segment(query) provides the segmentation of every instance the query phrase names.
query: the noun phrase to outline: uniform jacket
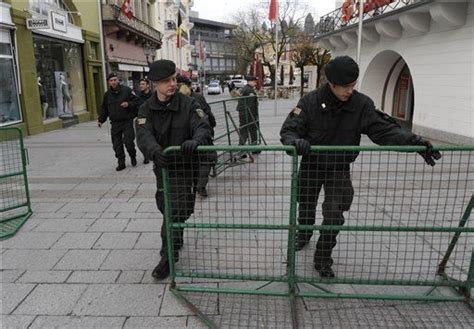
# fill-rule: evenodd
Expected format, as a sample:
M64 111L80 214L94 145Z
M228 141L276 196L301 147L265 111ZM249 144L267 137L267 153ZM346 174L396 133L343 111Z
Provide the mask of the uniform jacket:
M139 107L152 96L153 93L154 92L150 90L148 93L145 93L141 92L137 93L137 111Z
M241 91L241 95L242 97L247 96L256 96L245 99L240 99L237 107L237 111L245 111L247 107L248 107L253 115L258 115L258 100L256 92L254 88L247 84L247 85L243 87Z
M332 92L328 84L318 89L301 98L297 106L286 119L280 132L281 140L283 144L291 145L296 139L303 138L309 141L311 145L360 145L361 134L366 134L374 143L384 145L407 145L414 134L400 127L393 118L382 112L375 109L373 101L367 96L354 90L348 102L340 102ZM356 159L358 152L332 153L325 153L319 152L303 158L303 161L308 161L325 165L330 164L346 165Z
M132 120L137 114L137 98L129 87L121 85L120 84L116 90L112 90L110 87L104 95L100 113L98 120L100 123L104 123L109 116L111 123ZM129 103L129 106L125 108L121 108L120 104L125 101Z
M200 94L193 91L192 90L191 97L195 99L200 107L205 113L208 117L209 123L213 129L216 125L216 121L211 109L210 105L207 102L204 96Z
M197 102L192 98L176 92L167 104L160 102L155 93L140 107L136 123L137 139L137 145L147 158L153 159L156 152L162 151L169 146L180 146L184 141L192 139L197 141L201 145L209 145L211 142L211 128L203 110L199 106ZM175 162L180 163L179 158Z

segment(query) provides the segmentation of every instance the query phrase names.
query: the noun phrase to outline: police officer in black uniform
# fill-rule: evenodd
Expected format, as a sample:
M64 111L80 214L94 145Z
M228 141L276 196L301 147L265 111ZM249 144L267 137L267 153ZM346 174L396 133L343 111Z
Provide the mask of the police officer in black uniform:
M184 223L194 211L195 198L193 173L196 169L193 155L199 145L207 145L211 143L211 129L206 116L195 100L176 91L176 65L170 60L159 60L151 63L148 78L154 83L155 91L152 97L145 102L140 108L136 122L137 136L137 142L140 149L148 158L154 160L154 171L157 181L156 203L160 212L164 215L164 198L161 172L164 167L168 168L169 178L171 213L173 223ZM167 246L166 226L164 219L161 231L162 246L160 252L161 258L151 275L158 280L166 278L169 274L169 264ZM177 262L179 258L179 250L183 244L183 229L177 229L172 232L174 244L174 258ZM176 146L181 144L181 152L177 154L165 154L164 150L169 146Z
M246 99L240 99L238 103L237 110L239 113L240 135L240 140L239 144L243 145L247 142L250 134L250 139L249 144L260 144L258 132L259 130L258 99L255 89L257 82L257 78L253 76L248 76L247 79L248 82L246 86L244 86L240 92L240 96L254 96ZM255 153L260 153L258 152L252 152Z
M128 87L120 84L116 73L110 73L107 78L109 88L104 95L100 113L97 121L97 125L100 129L103 123L109 118L111 122L111 134L114 152L118 161L117 172L126 168L125 160L124 143L131 160L132 166L136 166L136 153L134 140L135 138L135 132L133 126L133 120L137 114L137 98L132 90Z
M360 145L361 134L366 134L375 143L385 145L418 145L425 146L426 150L420 153L429 165L434 166L436 160L441 158L440 152L434 150L430 142L402 128L389 116L375 109L373 101L367 96L354 90L359 73L358 64L349 56L339 56L326 65L325 70L328 83L300 99L299 103L291 112L283 124L280 134L282 143L288 145L294 145L298 154L303 156L299 172L299 213L298 222L302 225L315 225L315 212L319 193L324 187L325 197L322 207L323 219L322 225L343 225L344 219L343 212L350 209L354 193L350 176L350 164L358 157L358 152L310 152L310 145ZM335 246L338 230L321 230L314 256L314 266L322 278L330 278L335 276L332 268L333 260L331 256L332 250ZM309 230L298 230L297 235L296 250L302 250L311 239L313 232Z
M150 88L150 82L147 78L143 78L139 80L139 91L137 94L138 99L137 106L138 108L147 100L152 96L152 92ZM149 161L150 160L146 158L145 154L142 155L144 155L144 159L143 163L148 165Z
M211 169L217 160L217 152L213 152L199 153L199 169L196 186L197 192L201 197L206 198L208 195L206 187L207 186ZM214 129L216 125L216 121L211 109L204 96L193 91L191 88L192 83L190 79L182 75L177 76L178 89L180 92L195 99L201 108L205 113L211 126L211 132L213 138L214 136Z

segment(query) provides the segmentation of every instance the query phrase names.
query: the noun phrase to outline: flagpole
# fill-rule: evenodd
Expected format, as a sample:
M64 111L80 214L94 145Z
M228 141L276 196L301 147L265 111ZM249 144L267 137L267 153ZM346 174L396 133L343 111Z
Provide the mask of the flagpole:
M276 49L275 58L275 64L274 83L274 116L278 115L277 114L277 81L278 61L278 14L275 16L277 16L275 20L275 51Z
M362 33L363 29L363 20L364 4L364 0L359 0L359 16L358 35L357 54L356 60L358 65L360 66L361 56Z

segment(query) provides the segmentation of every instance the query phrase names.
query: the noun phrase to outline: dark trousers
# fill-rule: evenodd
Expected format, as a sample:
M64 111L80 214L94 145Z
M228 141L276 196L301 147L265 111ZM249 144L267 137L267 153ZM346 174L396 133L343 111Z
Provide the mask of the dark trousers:
M307 162L302 162L299 175L299 193L298 197L299 205L299 211L298 222L302 225L314 225L318 198L321 188L324 188L325 197L322 206L323 221L321 225L344 225L344 219L343 212L349 210L354 196L354 192L350 177L350 172L348 167L343 170L338 170L327 168L323 169ZM316 250L314 256L314 260L316 267L321 267L334 264L331 256L332 250L336 245L337 241L338 230L324 230L320 230L320 235L316 245ZM313 233L312 230L300 230L298 234L305 235L309 239Z
M136 158L136 152L134 140L135 138L135 133L133 125L133 120L128 120L126 121L112 122L111 127L111 134L113 147L115 154L116 158L120 161L124 161L125 159L124 144L131 158Z
M195 193L193 187L193 170L191 166L189 169L187 168L172 169L168 170L169 182L169 193L171 209L171 215L172 223L184 223L191 215L194 211L195 199ZM155 167L154 171L157 181L157 191L155 196L157 207L163 216L163 221L161 229L161 234L162 246L159 254L163 257L168 258L167 247L167 230L165 218L164 195L162 177L160 168ZM178 254L177 248L183 243L183 237L184 231L183 227L178 229L173 229L172 233L174 250L174 254L175 260L177 260Z
M245 145L250 136L249 144L259 144L258 131L259 124L258 117L258 113L252 113L247 107L247 109L239 111L239 121L240 129L239 127L240 138L239 145Z
M209 176L212 166L214 166L217 160L217 152L210 152L208 153L204 153L200 154L199 159L199 165L197 182L197 186L196 186L198 190L206 187L208 183L209 180Z

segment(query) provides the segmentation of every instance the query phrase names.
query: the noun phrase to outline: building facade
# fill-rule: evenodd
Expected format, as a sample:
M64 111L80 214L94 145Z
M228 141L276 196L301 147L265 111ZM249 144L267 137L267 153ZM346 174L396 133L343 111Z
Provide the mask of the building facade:
M6 73L1 75L0 126L16 125L29 135L60 128L79 122L91 120L96 117L103 90L103 75L101 61L99 8L98 3L68 0L56 0L42 1L38 0L20 1L13 0L0 3L2 44L0 58L2 66Z
M148 70L148 64L156 58L156 51L161 48L162 42L162 33L154 26L158 26L158 8L157 1L153 0L138 0L130 1L130 5L128 8L125 0L102 0L101 6L105 53L107 64L107 72L116 72L122 84L128 85L130 87L136 89L140 79L145 77Z
M192 67L194 72L199 72L202 78L204 72L206 79L206 83L210 80L214 79L223 81L228 76L236 73L237 63L237 58L232 39L232 32L236 26L229 24L203 19L196 17L189 17L194 26L191 32L191 44L193 45L192 62ZM199 40L201 40L201 46L199 46ZM199 54L201 51L201 60Z
M414 132L436 140L455 143L474 143L474 59L474 5L473 1L403 0L388 0L376 8L366 8L363 25L360 67L360 89L374 100L377 107L392 116L400 123ZM333 56L346 55L356 57L358 34L358 18L340 8L322 17L316 28L316 36L320 43L332 51Z

